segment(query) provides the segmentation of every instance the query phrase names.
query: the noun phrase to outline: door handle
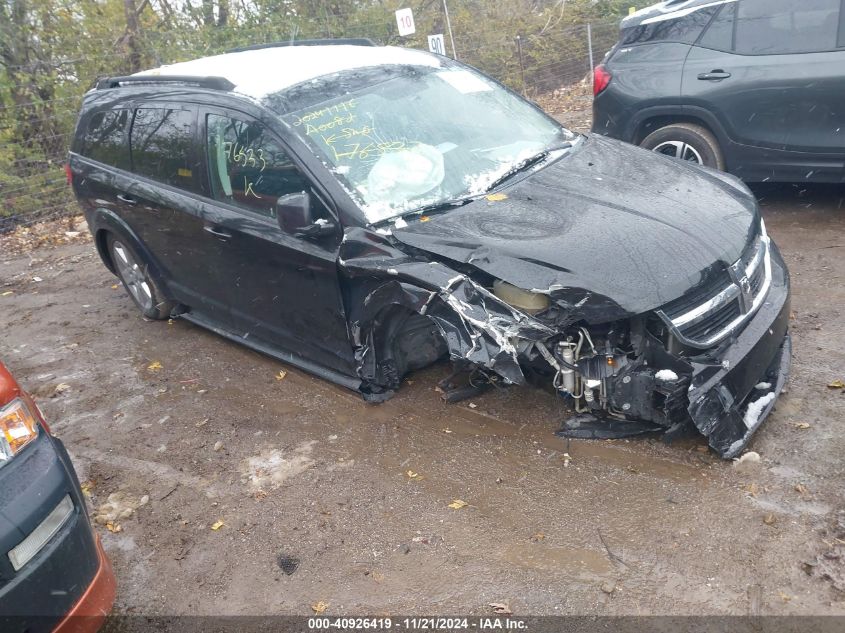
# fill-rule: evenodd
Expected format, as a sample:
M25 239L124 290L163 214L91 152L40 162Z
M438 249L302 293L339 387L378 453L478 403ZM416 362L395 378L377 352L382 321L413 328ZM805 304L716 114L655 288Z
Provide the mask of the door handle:
M139 201L133 197L129 195L125 194L117 194L117 199L126 204L131 205L135 205Z
M720 70L714 70L708 73L702 73L698 75L698 79L701 80L710 81L726 79L731 77L731 73Z
M232 234L221 229L213 225L204 225L203 230L219 238L224 239L228 239L232 237Z

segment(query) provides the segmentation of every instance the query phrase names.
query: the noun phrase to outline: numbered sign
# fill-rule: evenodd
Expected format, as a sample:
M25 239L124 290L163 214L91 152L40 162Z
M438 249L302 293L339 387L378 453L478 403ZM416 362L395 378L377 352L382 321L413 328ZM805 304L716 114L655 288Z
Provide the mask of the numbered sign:
M436 34L428 36L428 43L430 52L442 55L445 55L445 49L444 34Z
M413 14L411 8L396 10L396 18L400 37L401 36L407 36L415 33L415 26Z

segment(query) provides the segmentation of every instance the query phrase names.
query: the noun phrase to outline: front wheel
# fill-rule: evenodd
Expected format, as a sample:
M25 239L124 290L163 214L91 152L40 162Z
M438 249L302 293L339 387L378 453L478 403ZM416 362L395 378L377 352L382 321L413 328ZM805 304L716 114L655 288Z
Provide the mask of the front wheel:
M116 272L127 292L146 318L158 320L168 318L175 304L165 298L148 272L148 266L129 244L121 238L111 235L108 238L108 248Z
M641 147L681 160L725 171L725 164L721 149L716 138L710 131L698 125L682 123L665 126L648 135L640 144Z

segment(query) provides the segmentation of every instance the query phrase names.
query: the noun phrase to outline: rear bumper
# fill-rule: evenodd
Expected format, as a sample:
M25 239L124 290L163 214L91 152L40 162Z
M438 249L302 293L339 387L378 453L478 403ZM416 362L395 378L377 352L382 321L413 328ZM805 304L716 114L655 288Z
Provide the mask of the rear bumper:
M99 537L95 535L99 565L98 569L91 583L83 595L66 616L54 629L54 633L94 633L100 628L111 609L116 595L116 581L111 564L102 547Z

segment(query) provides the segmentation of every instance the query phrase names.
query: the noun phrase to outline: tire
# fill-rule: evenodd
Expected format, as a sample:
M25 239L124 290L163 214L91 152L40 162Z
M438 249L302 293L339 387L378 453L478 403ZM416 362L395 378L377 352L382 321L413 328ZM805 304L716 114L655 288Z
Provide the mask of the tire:
M110 233L107 237L107 246L109 255L116 273L130 297L145 317L149 319L160 320L169 318L176 304L166 299L159 286L149 273L147 264L128 240Z
M710 131L699 125L684 123L679 123L663 127L650 134L640 143L641 147L678 159L687 161L724 171L725 165L722 152L717 140Z

